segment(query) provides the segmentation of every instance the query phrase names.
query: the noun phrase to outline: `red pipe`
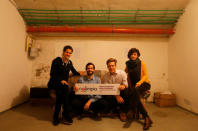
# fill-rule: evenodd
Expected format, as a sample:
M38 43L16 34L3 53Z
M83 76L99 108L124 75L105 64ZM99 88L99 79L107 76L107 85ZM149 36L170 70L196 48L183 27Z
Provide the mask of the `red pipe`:
M112 27L76 27L76 32L83 32L96 33L112 33L113 32L112 28L113 29Z
M139 34L174 34L174 30L172 29L141 29L126 27L78 27L60 26L28 26L27 28L27 32L81 32L98 33L122 33Z

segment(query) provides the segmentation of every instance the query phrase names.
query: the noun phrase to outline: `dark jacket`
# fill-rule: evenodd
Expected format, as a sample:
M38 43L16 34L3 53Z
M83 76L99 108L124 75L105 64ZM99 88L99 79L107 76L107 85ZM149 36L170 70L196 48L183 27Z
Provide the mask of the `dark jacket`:
M68 82L69 74L69 73L71 70L73 74L76 75L80 75L73 66L72 62L70 59L67 64L67 65L63 62L61 57L56 57L58 58L55 58L52 62L50 74L50 79L48 83L48 87L49 89L53 89L55 90L59 88L62 88L64 85L61 84L61 81L64 80Z

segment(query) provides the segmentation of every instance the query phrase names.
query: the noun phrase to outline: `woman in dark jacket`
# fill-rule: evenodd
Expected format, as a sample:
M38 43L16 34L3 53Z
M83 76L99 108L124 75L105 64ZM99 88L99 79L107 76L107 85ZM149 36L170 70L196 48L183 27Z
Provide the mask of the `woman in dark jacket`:
M63 48L63 52L62 57L58 57L53 60L52 62L50 74L50 79L48 83L48 86L49 90L53 90L56 92L56 96L55 109L53 117L53 123L54 125L58 125L60 121L59 118L59 113L61 109L61 105L63 105L63 110L62 114L64 122L64 123L68 124L72 124L73 121L69 113L69 96L70 90L68 86L68 80L70 70L75 75L80 75L74 68L71 60L69 60L70 57L73 52L73 48L70 46L66 46Z

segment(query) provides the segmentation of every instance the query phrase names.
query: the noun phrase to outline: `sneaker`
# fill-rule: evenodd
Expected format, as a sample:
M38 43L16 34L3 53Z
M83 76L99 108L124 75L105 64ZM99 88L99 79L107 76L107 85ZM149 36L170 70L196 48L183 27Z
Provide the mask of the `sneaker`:
M63 117L62 122L63 123L69 125L70 125L74 122L73 121L71 117L65 117L67 118Z

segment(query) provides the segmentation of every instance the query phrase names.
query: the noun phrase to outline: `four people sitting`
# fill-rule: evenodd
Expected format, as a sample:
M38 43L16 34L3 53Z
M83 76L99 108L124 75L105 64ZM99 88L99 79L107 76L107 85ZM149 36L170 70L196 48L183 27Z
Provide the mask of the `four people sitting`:
M75 95L73 98L69 97L71 90L68 85L68 79L70 70L74 75L81 75L81 76L77 83L94 84L100 84L101 82L100 78L94 75L95 67L94 63L88 63L85 68L87 74L83 76L82 73L77 72L73 66L72 61L69 59L74 49L70 46L64 46L63 51L62 58L60 57L55 58L52 62L50 74L50 79L48 83L48 88L56 92L55 110L53 117L53 124L56 125L60 122L59 114L62 106L63 108L62 115L64 123L68 124L72 124L73 121L70 115L71 110L81 118L83 113L87 111L92 111L94 118L98 120L101 119L100 113L119 113L120 119L122 121L127 121L127 119L133 118L138 111L142 114L145 120L144 124L143 129L146 130L151 126L152 122L146 110L145 105L141 99L144 94L150 89L150 80L149 82L145 64L139 58L140 54L138 49L134 48L130 49L128 53L128 57L129 59L126 63L126 67L125 72L121 70L116 69L117 60L113 58L108 59L106 62L107 67L109 72L106 73L103 78L103 84L119 84L120 95L107 95L103 96L99 95ZM76 84L73 88L74 91L78 91L79 88ZM72 107L71 109L68 107Z

